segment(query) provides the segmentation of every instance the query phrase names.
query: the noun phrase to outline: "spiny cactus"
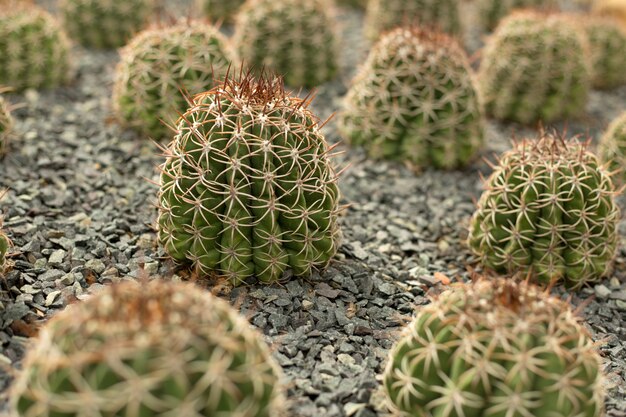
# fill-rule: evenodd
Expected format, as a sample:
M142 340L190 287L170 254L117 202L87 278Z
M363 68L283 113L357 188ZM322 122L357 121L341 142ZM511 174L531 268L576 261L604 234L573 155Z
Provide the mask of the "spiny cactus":
M280 279L286 269L291 269L295 275L308 275L314 267L325 267L337 250L338 226L337 221L339 193L336 182L337 177L330 163L329 151L316 116L308 109L309 101L299 99L284 91L281 78L243 76L240 81L229 79L211 91L197 95L191 108L180 118L177 136L167 150L167 160L162 167L160 194L159 238L168 253L177 261L191 263L203 274L219 274L226 277L236 286L252 274L264 282L273 282Z
M48 322L27 354L12 393L12 408L19 417L148 416L220 416L265 417L275 416L280 399L278 383L280 373L261 338L228 304L191 285L154 280L149 283L128 282L104 289L82 303L71 305Z
M178 115L186 110L187 102L182 90L195 95L214 86L214 77L224 77L230 65L236 65L236 53L226 38L216 29L205 22L184 20L170 27L155 27L138 34L121 52L121 59L116 71L116 80L113 97L115 111L121 122L155 138L168 137L170 131L167 124L175 124Z
M28 88L49 88L58 86L65 83L71 75L69 57L70 46L67 37L57 22L51 15L27 2L4 0L0 6L0 85L9 85L13 90L18 91Z
M244 5L237 16L235 40L240 56L248 65L257 70L265 68L284 75L285 82L290 86L312 88L333 78L338 69L338 43L336 31L337 24L331 2L327 0L280 0L249 0Z
M463 50L450 38L444 35L418 29L399 28L383 36L373 48L367 60L354 80L345 100L345 111L341 114L340 131L352 144L364 146L371 157L407 160L418 168L429 166L448 169L462 166L470 162L482 144L483 134L483 123L482 110L470 66Z
M196 9L212 20L213 22L224 21L229 23L233 21L236 14L245 2L245 0L196 0Z
M0 96L0 156L6 152L7 144L8 139L12 132L14 123L8 105L2 96ZM0 93L2 93L2 89L0 89Z
M626 112L624 112L610 124L607 130L600 140L598 148L598 152L601 160L606 164L611 171L617 172L618 183L622 184L626 184Z
M618 241L617 227L620 217L620 212L614 200L614 186L608 173L595 156L587 150L587 144L574 139L565 140L555 135L545 134L539 139L521 141L501 157L498 165L487 181L470 226L469 245L485 266L500 272L530 271L543 283L563 278L569 286L577 287L605 276L609 271Z
M559 6L558 0L479 0L477 4L478 11L482 25L489 31L493 30L498 24L501 19L506 16L512 11L516 9L524 9L528 8L548 10L558 10Z
M457 35L461 33L462 29L459 13L460 0L368 0L365 22L365 34L372 39L377 39L381 33L399 26L406 26L413 25L422 26L426 25L433 29L444 32Z
M626 84L626 27L623 27L615 18L601 17L593 17L585 16L580 18L581 22L586 34L590 48L592 76L592 83L594 87L607 89Z
M425 416L454 417L482 416L486 417L527 416L599 417L604 410L603 376L600 357L588 333L566 303L530 285L503 279L496 279L456 285L442 294L429 305L421 309L391 353L384 376L384 386L391 404L402 417L421 417Z
M123 46L136 33L143 29L149 21L154 10L154 0L61 0L59 8L69 35L86 47L109 49Z
M515 12L504 19L490 39L485 49L479 72L479 83L484 96L487 112L496 118L515 121L527 124L539 121L550 122L560 119L579 115L584 112L590 83L590 71L583 38L573 20L559 15L545 14L529 11Z

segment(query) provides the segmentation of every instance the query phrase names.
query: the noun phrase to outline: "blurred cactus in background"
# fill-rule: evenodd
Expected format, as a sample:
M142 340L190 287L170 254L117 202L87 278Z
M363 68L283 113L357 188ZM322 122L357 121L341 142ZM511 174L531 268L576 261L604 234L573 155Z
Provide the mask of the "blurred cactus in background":
M527 8L546 10L559 10L559 4L558 0L478 0L477 5L482 26L489 31L493 30L498 24L500 20L516 9L529 9Z
M602 162L606 164L610 170L616 172L616 182L622 185L626 185L626 110L609 125L608 129L600 139L598 147L598 152Z
M617 87L626 83L626 26L622 26L618 19L607 17L598 17L580 16L580 22L585 31L589 45L589 49L591 56L591 63L592 83L594 87L605 89Z
M232 23L236 14L245 2L245 0L196 0L196 9L202 13L206 17L210 19L213 23L220 22Z
M9 138L12 133L13 129L14 122L8 105L4 98L0 94L0 157L6 152ZM4 92L0 88L0 93Z

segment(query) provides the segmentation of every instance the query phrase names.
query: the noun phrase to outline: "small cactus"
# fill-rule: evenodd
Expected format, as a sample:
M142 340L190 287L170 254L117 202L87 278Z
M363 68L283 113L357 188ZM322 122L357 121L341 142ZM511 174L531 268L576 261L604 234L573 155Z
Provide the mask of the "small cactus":
M121 47L138 32L144 28L149 21L154 10L154 0L61 0L59 8L69 35L84 46L105 49L109 49Z
M245 3L237 17L235 33L235 43L244 62L256 70L268 69L284 75L285 82L290 86L312 88L333 78L338 70L338 41L336 32L337 24L331 2L327 0L280 0L250 0Z
M196 9L214 22L223 21L229 23L233 21L236 14L245 2L245 0L196 0Z
M606 164L610 170L615 172L618 179L615 181L621 185L626 184L626 112L624 112L610 124L607 130L600 140L598 147L598 153L602 162Z
M384 375L384 385L390 404L403 417L439 416L444 417L482 416L486 417L527 416L600 417L604 409L603 376L601 358L588 332L566 303L531 285L500 278L455 285L420 310L392 351Z
M577 288L588 282L597 280L609 273L618 242L617 228L620 217L620 211L614 199L614 187L608 172L600 163L597 157L587 150L587 144L574 139L566 140L551 134L546 134L538 140L523 140L502 156L498 165L487 181L470 226L469 245L485 266L500 272L530 272L545 284L561 278L570 286Z
M59 86L67 82L71 73L69 57L70 47L68 39L56 20L49 14L41 9L26 2L6 0L0 5L0 85L7 85L17 92L29 88L50 88Z
M375 46L354 80L345 100L345 110L340 117L340 131L354 145L363 145L371 157L406 160L418 168L429 166L448 169L464 166L473 159L482 144L483 134L483 122L482 109L471 69L464 51L448 36L418 29L398 28L382 37Z
M583 27L590 46L592 77L592 83L594 87L605 89L617 87L626 83L626 27L624 27L615 18L585 16L580 18Z
M410 25L421 26L427 25L431 29L455 35L459 35L462 31L459 6L461 0L368 0L365 22L365 34L372 39L378 39L381 33L395 28L399 26L406 26Z
M559 6L558 0L478 0L477 7L481 22L484 28L490 31L494 29L498 24L500 20L516 9L525 9L529 8L547 10L558 10Z
M167 160L162 166L160 194L159 238L166 250L176 261L193 264L202 274L218 274L228 278L234 286L253 275L265 283L280 280L285 270L290 269L297 275L308 275L314 267L325 267L337 250L338 226L337 221L339 193L336 182L337 177L330 163L328 146L320 130L320 122L308 108L309 103L285 92L280 78L244 76L240 81L226 79L223 84L195 97L193 105L179 120L177 136L167 150Z
M504 19L487 44L479 73L479 82L485 101L487 113L498 119L515 121L526 124L542 121L546 123L579 115L585 110L590 82L590 72L584 39L573 20L559 15L545 14L529 11L522 11L515 13Z
M106 288L81 303L72 305L58 314L46 324L24 360L23 370L13 387L12 406L16 416L25 417L139 416L220 416L275 417L281 396L278 385L280 373L261 337L226 303L191 285L153 280L142 284L127 282Z
M8 105L2 96L0 96L0 156L6 152L7 147L7 143L12 132L13 128L14 122L9 109ZM0 88L0 94L2 91Z
M236 53L226 38L215 28L205 22L184 20L170 27L155 27L138 34L121 52L121 59L116 71L116 79L113 96L115 112L121 122L155 138L161 138L169 135L170 129L167 124L174 125L180 113L186 111L187 103L183 90L191 94L196 94L214 87L214 77L224 77L230 65L236 65Z

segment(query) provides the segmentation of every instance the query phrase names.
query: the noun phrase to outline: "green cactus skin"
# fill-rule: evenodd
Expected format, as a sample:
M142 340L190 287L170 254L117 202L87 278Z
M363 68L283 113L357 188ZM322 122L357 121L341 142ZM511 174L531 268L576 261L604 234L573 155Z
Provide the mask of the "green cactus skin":
M495 118L529 124L539 121L546 123L579 115L585 111L590 83L590 71L584 40L575 23L570 19L557 15L548 15L530 11L516 12L504 19L487 43L479 71L479 84L484 97L487 113Z
M459 8L460 0L368 0L365 21L365 33L370 39L377 40L381 33L405 25L429 26L433 29L455 35L459 35L462 31Z
M194 98L194 105L180 118L177 135L168 149L168 159L162 167L160 194L159 238L166 250L176 261L193 264L201 274L218 274L227 278L234 286L253 275L263 282L273 282L280 279L289 267L296 276L308 275L313 268L326 266L337 250L339 231L337 222L339 191L336 183L338 179L330 163L328 146L319 130L319 121L307 107L309 102L293 97L284 91L281 78L254 78L247 76L240 81L227 79L224 84Z
M283 75L286 83L290 86L312 88L333 78L338 70L338 51L337 24L332 3L326 0L280 0L249 0L244 5L237 16L235 40L240 56L247 65L258 71L267 69Z
M185 20L167 28L157 27L149 29L137 35L121 52L121 59L116 71L116 82L114 87L113 100L115 112L122 123L154 138L172 137L171 129L168 125L174 126L179 114L183 113L189 105L181 89L192 95L211 89L214 84L214 78L218 79L226 75L230 65L238 66L236 52L225 37L215 28L205 22Z
M6 85L16 92L29 88L52 88L66 83L71 75L69 58L70 44L65 34L55 19L48 13L25 2L9 1L0 6L0 85Z
M12 134L14 122L9 109L8 105L2 96L0 96L0 156L4 155L6 151L7 147L7 143L11 134Z
M593 86L597 88L606 89L617 87L626 83L626 30L619 21L613 18L605 17L592 17L586 16L580 19L585 31L591 56L592 82Z
M600 356L587 331L566 303L530 285L500 278L456 285L421 310L407 328L403 337L392 350L384 376L384 386L391 404L401 417L486 417L527 416L600 417L604 408L603 376Z
M500 20L516 9L526 9L528 8L544 10L559 10L559 5L558 0L478 0L477 7L480 20L483 27L489 31L491 31L496 28Z
M245 2L245 0L196 0L196 9L214 22L222 21L228 23L232 23L236 14Z
M101 49L111 49L120 47L126 44L133 36L147 25L155 9L154 0L61 0L59 7L66 28L70 36L84 46Z
M260 336L229 305L192 285L154 280L140 284L129 282L105 288L82 303L71 305L48 322L27 354L12 393L12 408L19 417L150 417L195 416L274 417L282 399L278 383L281 373Z
M342 135L354 145L364 146L371 157L406 160L419 169L428 166L446 169L461 167L469 163L482 146L484 123L481 104L468 60L462 49L448 36L418 29L398 28L382 37L372 50L368 58L354 80L345 100L345 111L340 115L339 127Z
M609 273L618 242L617 226L620 218L620 211L614 200L614 187L608 172L600 163L597 157L587 150L587 144L573 139L567 140L551 135L546 135L537 140L524 140L503 155L498 165L487 181L470 226L469 245L485 266L500 272L530 272L541 282L546 283L563 278L568 286L577 288L588 282L597 280Z
M626 184L626 112L624 112L610 124L607 130L600 140L598 146L598 153L601 161L606 164L609 170L616 173L615 177L617 177L616 182L622 185Z

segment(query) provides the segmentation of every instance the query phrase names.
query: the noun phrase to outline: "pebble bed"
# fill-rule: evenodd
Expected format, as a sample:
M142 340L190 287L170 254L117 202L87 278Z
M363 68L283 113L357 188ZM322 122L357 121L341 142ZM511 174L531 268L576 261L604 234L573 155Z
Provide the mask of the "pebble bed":
M347 167L340 184L347 207L342 218L343 240L338 256L328 269L305 279L292 279L272 286L254 285L231 289L219 283L197 280L210 291L229 300L264 334L286 375L288 417L372 417L388 415L378 383L390 348L415 309L428 302L428 296L443 290L446 279L465 280L476 263L464 243L468 223L481 189L480 173L489 174L489 166L480 161L462 172L426 171L417 175L400 164L367 160L363 151L339 145L343 153L335 159L338 167ZM30 339L44 321L67 304L81 300L112 282L146 276L189 279L190 273L174 265L157 245L154 230L157 169L162 160L154 143L118 127L112 119L110 98L117 53L75 49L77 75L72 85L51 91L29 91L8 98L20 107L16 111L17 133L4 160L0 164L0 186L10 189L0 204L5 217L4 227L15 244L11 257L12 268L0 280L0 416L6 411L6 392ZM558 286L553 292L577 305L595 339L600 341L607 375L607 416L626 417L626 244L622 244L612 277L573 294ZM367 46L361 35L362 13L344 10L339 13L343 33L344 73L336 80L320 87L313 107L324 118L338 110L357 62L362 62ZM626 108L626 87L608 92L592 92L586 117L567 125L568 132L586 134L597 139L610 120ZM510 147L510 137L534 136L533 131L519 126L489 122L485 158ZM332 120L324 129L330 143L340 141ZM626 240L626 220L621 223L622 241ZM621 198L622 207L626 210L626 198Z

